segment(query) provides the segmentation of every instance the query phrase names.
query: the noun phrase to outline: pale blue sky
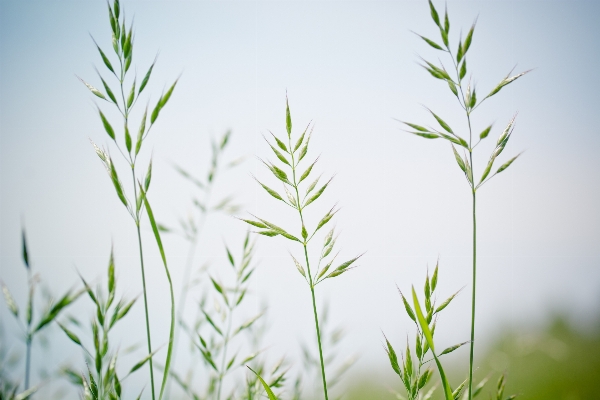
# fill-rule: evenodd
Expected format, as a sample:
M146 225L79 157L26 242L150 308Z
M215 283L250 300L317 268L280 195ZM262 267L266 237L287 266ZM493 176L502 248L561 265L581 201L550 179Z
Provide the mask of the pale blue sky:
M418 55L434 60L438 55L409 31L438 39L425 1L287 1L275 2L123 1L126 15L136 17L135 65L140 76L160 50L158 62L148 90L154 98L181 73L181 80L150 139L155 159L151 196L158 219L169 223L188 212L190 188L170 167L172 161L200 172L208 163L208 137L232 128L231 156L248 155L248 161L225 177L218 189L223 194L235 192L248 211L286 223L291 214L255 187L249 173L268 180L268 173L253 156L270 157L261 135L269 130L283 134L286 89L296 130L314 120L313 157L321 154L320 171L337 176L317 212L321 213L337 201L342 208L337 218L344 258L368 250L355 271L318 287L318 297L330 300L334 319L348 328L348 349L363 354L356 371L370 366L390 374L380 343L380 328L400 342L409 328L393 283L408 291L412 282L421 286L426 266L441 257L443 294L469 284L470 204L468 188L446 144L409 136L393 118L431 124L423 103L442 115L452 126L464 128L463 115L444 84L434 80L417 65ZM567 310L573 319L582 323L597 315L600 298L600 134L597 119L600 102L599 2L590 1L448 1L453 40L479 16L468 65L481 92L488 90L517 64L516 71L536 68L533 72L502 91L473 115L476 132L496 120L496 129L479 149L478 168L485 162L500 128L518 110L517 126L503 157L527 150L512 167L480 190L479 333L493 335L502 325L540 324L556 310ZM76 266L85 276L103 276L111 240L114 244L121 283L129 297L140 293L134 230L87 138L107 145L92 97L74 74L98 85L93 66L103 67L88 33L105 49L111 49L104 1L0 1L0 278L12 288L19 302L24 303L25 274L19 258L20 217L26 222L34 267L56 293L77 283ZM286 252L295 248L281 240L260 238L258 257L262 262L255 285L257 297L269 303L273 358L284 353L296 358L298 338L311 340L309 296ZM150 260L153 319L158 344L166 339L166 286L150 233L146 230ZM215 235L205 237L203 259L223 260L222 241L238 243L246 228L234 219L218 217L208 226ZM448 344L467 339L469 296L463 295L453 306L446 329ZM180 282L186 244L174 237L165 240L177 286ZM17 332L3 306L0 316L9 336ZM142 307L138 307L132 320L142 322ZM61 336L59 346L70 346Z

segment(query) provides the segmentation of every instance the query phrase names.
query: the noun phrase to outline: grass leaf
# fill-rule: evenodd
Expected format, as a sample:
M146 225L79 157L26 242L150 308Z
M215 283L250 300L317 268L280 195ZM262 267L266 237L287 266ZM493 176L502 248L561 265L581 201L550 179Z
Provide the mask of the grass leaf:
M442 127L445 130L449 133L451 134L455 134L454 133L448 124L436 114L431 110L429 108L428 110L434 117Z
M156 59L155 59L149 68L147 72L142 81L138 90L138 96L143 91L147 84L149 80L153 69L156 62Z
M414 305L418 322L424 335L431 350L438 368L442 382L442 386L444 390L445 400L454 400L451 388L446 378L444 370L435 353L432 333L422 312L419 303L416 293L413 286L412 291Z
M143 198L147 213L160 253L168 281L169 285L171 305L171 315L169 336L169 340L166 359L164 369L159 400L162 399L169 374L173 345L175 321L175 302L172 282L168 266L159 231L150 205L148 201L147 197L140 184L139 186L140 190L140 194Z
M115 135L114 130L100 109L98 107L98 111L104 127L106 132L111 138L111 139L115 140Z
M104 100L107 100L104 94L99 91L99 90L82 79L83 78L77 77L93 94L100 98Z
M285 200L274 190L265 185L257 179L255 177L255 179L263 188L263 189L273 197L277 199L285 202Z
M385 348L385 350L388 356L391 365L393 370L400 376L402 377L402 373L399 366L398 361L397 355L392 346L385 335L384 336L386 343L387 348Z
M447 299L439 306L437 308L434 312L434 314L436 314L438 313L448 306L453 299L457 296L460 291L460 290L456 292Z
M451 145L455 158L458 164L462 171L466 173L466 166L463 159L462 158L458 153L454 147L454 146Z
M496 174L500 173L509 167L522 153L519 153L518 155L512 158L501 166L497 171Z
M442 356L442 355L450 353L454 351L459 348L468 343L470 343L470 341L468 341L461 343L447 348L442 351L442 352L438 354L438 356Z
M58 323L59 326L72 341L77 344L81 346L82 345L81 341L78 336L68 329L63 325L60 323Z
M476 24L477 21L475 21L471 27L465 39L463 46L463 54L466 54L469 49L472 42L472 39L474 31Z
M306 201L302 208L304 208L319 198L325 190L333 178L332 178L325 184L314 194Z
M414 32L413 32L428 44L435 49L440 50L444 50L442 47L433 41L421 35Z
M479 136L481 140L487 137L492 128L493 124L492 124L482 131Z
M273 392L269 386L260 375L251 368L248 366L246 367L255 374L260 381L268 396L269 400L278 400L278 399Z
M428 0L430 8L431 14L431 16L436 25L441 28L439 17L438 13L433 4L431 0Z

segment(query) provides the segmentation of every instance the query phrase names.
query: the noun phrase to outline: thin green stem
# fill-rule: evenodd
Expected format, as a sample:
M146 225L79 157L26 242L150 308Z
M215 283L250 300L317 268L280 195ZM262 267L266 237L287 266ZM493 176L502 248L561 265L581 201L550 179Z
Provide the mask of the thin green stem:
M196 228L196 233L190 242L190 246L188 250L184 272L184 279L182 283L181 293L179 301L179 312L178 321L183 318L186 301L190 286L190 280L191 270L199 242L200 236L207 219L207 211L203 211ZM204 203L208 207L211 195L212 184L209 184L206 190L206 195L204 199Z
M217 396L217 400L220 400L222 386L223 380L225 373L225 365L227 353L228 346L231 332L232 318L232 306L229 307L228 324L226 334L224 338L223 352L220 371L219 372L219 378ZM234 298L235 300L235 293Z
M471 174L471 179L470 184L472 192L472 219L473 225L472 266L472 293L471 316L471 331L469 367L468 400L472 400L472 387L474 352L475 326L476 292L476 192L477 188L474 183L473 162L473 149L479 142L474 147L472 144L472 131L470 114L475 108L468 109L466 99L459 77L458 83L462 99L462 104L459 97L459 102L464 109L466 113L469 131L469 158ZM454 60L452 53L448 47L448 49L458 78L459 76L458 64Z
M323 355L320 332L316 303L314 288L312 284L312 277L311 280L311 290L313 310L318 341L321 370L324 393L325 399L328 400L328 395L326 379L324 362ZM307 246L306 248L306 244L304 247L307 264L308 274L311 275L308 259Z
M26 333L26 358L24 390L29 389L29 385L31 364L31 351L33 335L31 327L33 319L33 308L34 287L35 283L32 276L31 268L27 268L27 272L29 287L28 310Z
M136 222L139 249L141 270L144 302L145 316L146 326L147 342L148 354L152 354L152 350L150 328L148 305L144 264L142 243L140 227L139 215L135 222ZM150 357L149 362L151 386L152 399L155 400L155 395L153 365L152 357ZM132 167L132 172L136 202L138 194L135 179L135 167Z
M476 188L474 182L474 175L473 171L474 167L473 160L472 135L472 131L470 114L472 110L465 109L468 123L469 133L469 153L471 177L472 202L473 242L472 249L473 253L472 264L472 293L471 316L471 332L469 366L469 381L468 400L472 400L472 384L473 372L474 350L475 328L476 289Z
M25 374L25 378L24 389L25 391L29 389L30 368L31 364L31 351L32 339L31 334L28 334L26 340L26 357Z
M305 238L303 244L308 277L311 291L313 311L318 344L320 361L322 380L325 400L328 400L328 395L326 378L320 331L314 288L307 248L307 242ZM292 162L293 182L296 195L296 199L298 206L298 210L303 230L305 228L302 211L302 206L299 194L297 181L296 178L296 165L293 153L291 151ZM289 148L292 149L291 142L291 138L289 141Z
M472 387L473 371L474 349L475 327L475 317L476 295L476 192L473 188L473 217L473 259L472 282L472 298L471 321L471 335L470 352L469 375L469 385L468 396L469 400L472 399Z

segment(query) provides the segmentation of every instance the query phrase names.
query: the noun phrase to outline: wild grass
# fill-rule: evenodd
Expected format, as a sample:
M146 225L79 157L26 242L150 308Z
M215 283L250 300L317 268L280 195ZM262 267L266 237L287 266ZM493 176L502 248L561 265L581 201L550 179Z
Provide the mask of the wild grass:
M506 170L519 157L520 153L504 162L497 170L490 175L495 162L504 150L514 130L516 114L501 132L494 146L488 161L478 180L474 171L475 166L473 160L475 148L487 138L492 130L493 124L488 125L476 136L472 115L481 104L495 95L505 87L530 71L526 71L511 76L512 71L479 100L477 96L477 88L472 83L472 75L468 77L467 56L472 44L476 21L472 25L464 39L459 38L455 53L450 44L450 22L446 6L443 19L431 0L428 0L432 20L439 31L439 42L418 34L417 35L432 48L445 54L451 65L449 73L441 60L436 63L422 59L422 66L434 79L444 82L455 98L464 115L465 127L460 130L454 129L432 110L427 109L438 124L439 128L401 121L411 129L407 132L428 139L442 139L448 141L456 162L465 176L472 198L472 278L470 343L469 364L469 375L466 382L468 389L467 400L474 398L473 379L477 274L477 216L476 209L477 191L486 183L500 173ZM431 322L423 316L416 294L413 288L413 300L418 323L421 330L426 339L438 368L442 382L442 387L446 400L450 400L456 397L452 390L434 350ZM456 147L462 150L462 156Z
M104 76L98 72L101 90L81 79L89 90L118 116L116 122L98 105L98 116L112 148L119 152L130 171L119 171L108 149L93 145L106 170L119 200L130 216L135 226L141 276L141 291L144 304L146 355L123 374L119 366L121 345L111 341L111 331L117 323L125 320L137 299L116 301L115 261L112 252L108 263L106 288L93 289L82 276L83 290L69 291L55 303L50 303L37 320L34 315L34 296L37 279L32 272L26 240L23 232L22 256L28 276L29 294L24 320L12 295L3 283L2 288L9 310L20 323L26 348L24 384L10 382L0 367L0 399L26 399L40 386L30 386L32 344L38 333L52 322L84 292L92 300L91 340L84 340L87 328L80 318L70 318L59 323L60 329L83 351L83 360L89 365L83 372L69 367L62 372L79 386L81 397L86 400L122 399L126 397L123 383L128 376L148 364L149 391L152 399L171 398L169 382L183 390L187 397L199 400L243 399L250 400L267 397L271 400L287 397L299 400L312 390L311 383L319 381L323 399L329 400L330 390L353 362L353 356L341 363L336 372L332 371L337 354L335 350L343 336L339 329L329 330L326 308L319 308L316 287L329 278L336 278L353 268L360 255L338 263L336 227L326 230L339 210L335 205L310 224L308 207L319 200L332 181L313 172L319 158L307 160L314 125L310 123L293 135L291 111L286 96L285 133L265 138L275 161L261 160L271 174L274 184L255 178L261 188L295 217L294 226L284 228L261 217L240 218L260 235L270 238L281 237L295 246L289 264L297 270L307 284L307 306L312 312L318 352L314 354L304 345L305 374L296 380L292 389L287 385L289 364L282 356L274 363L267 361L260 343L262 335L257 326L265 320L266 309L254 315L244 315L242 305L250 292L250 280L256 268L254 237L248 232L237 253L225 245L224 252L228 265L217 270L200 268L202 285L194 286L191 276L205 222L212 212L233 213L237 207L230 196L213 203L212 194L215 180L223 168L223 154L230 139L230 131L213 143L210 167L203 180L177 165L176 170L202 192L192 200L197 213L180 221L180 227L171 229L158 224L148 198L152 175L152 156L144 173L140 175L139 158L145 141L177 85L177 80L160 95L153 108L146 105L134 140L132 114L152 75L156 60L149 66L140 83L131 73L135 38L132 22L128 28L119 0L115 0L107 6L114 54L106 52L94 41L104 67ZM487 182L510 166L520 155L512 157L492 172L496 160L504 150L514 130L515 118L511 119L501 132L481 173L474 174L474 155L476 147L488 137L494 127L488 124L477 137L472 113L485 101L529 71L506 76L480 100L468 72L467 61L475 30L475 23L457 46L450 46L450 21L446 10L443 19L430 0L428 9L441 37L437 41L418 35L428 45L448 57L452 66L449 73L442 62L435 63L424 60L422 66L431 76L447 85L464 114L465 126L460 130L451 128L440 115L428 109L439 128L403 122L418 137L447 140L453 155L467 182L472 198L472 282L470 339L439 351L434 340L438 317L459 293L454 293L441 303L437 302L440 269L438 263L431 276L427 273L421 299L415 289L400 295L406 314L415 325L414 342L407 340L405 352L397 352L386 336L384 347L393 370L399 377L404 390L395 393L398 399L431 400L439 386L445 400L469 400L481 394L487 379L473 385L477 267L477 192ZM148 218L161 258L169 287L170 316L169 335L164 363L153 363L159 349L152 346L143 241L141 231L144 213ZM189 243L176 311L175 294L161 234L170 231L178 233ZM462 383L453 387L441 361L442 357L468 344L470 348L468 376ZM176 359L179 337L186 333L194 348L192 366L185 377L172 366ZM197 288L200 293L196 320L190 323L184 320L184 311L190 300L190 291ZM505 378L502 374L493 393L495 400L508 400L517 396L505 397ZM132 174L128 191L118 175ZM159 393L154 373L162 370ZM208 307L207 296L217 297L213 307ZM435 368L441 380L432 386ZM245 342L244 333L250 337L250 346Z
M118 110L121 117L120 123L123 127L122 138L125 146L124 150L115 133L115 129L98 106L99 117L106 132L119 152L130 167L133 193L133 201L129 200L110 153L93 144L97 154L103 163L111 180L119 199L128 212L135 224L138 242L146 325L147 348L149 357L150 388L153 400L156 398L155 389L150 322L142 237L140 228L144 211L148 215L162 258L170 289L171 317L168 346L164 373L158 398L162 399L167 381L172 352L175 320L175 311L174 294L170 276L159 233L147 197L152 175L152 160L151 158L144 178L139 177L136 172L138 156L144 143L162 110L169 100L177 83L177 79L159 98L150 114L148 123L148 106L147 104L134 142L130 133L131 113L150 79L156 60L151 64L138 87L136 75L132 80L128 73L132 64L135 37L133 33L133 23L127 28L124 14L121 10L119 0L114 0L113 5L107 4L112 38L112 47L117 61L115 68L104 50L94 41L107 72L117 84L117 95L99 72L98 73L104 92L81 79L91 92L99 98Z
M202 313L198 312L196 319L191 325L184 321L185 309L188 302L189 291L195 288L205 292L205 287L199 286L207 272L208 266L201 268L197 271L199 276L192 279L192 271L198 250L202 255L202 250L200 242L208 218L215 213L224 213L228 215L235 213L239 208L233 195L230 195L214 200L214 188L220 175L227 170L239 165L243 158L239 158L229 161L224 158L232 133L229 129L217 140L211 138L211 155L209 167L202 178L197 177L197 174L179 165L174 165L175 169L186 181L190 183L198 194L193 197L192 202L194 212L188 213L187 217L180 217L178 227L168 227L164 224L160 224L161 231L174 233L187 240L188 246L182 281L180 286L174 343L173 357L172 361L175 363L178 351L178 347L182 329L189 334L193 331L197 331L200 327ZM189 366L188 379L192 379L196 363ZM167 397L170 393L170 384L167 388ZM196 336L192 334L192 343Z
M235 256L226 245L225 250L229 266L225 266L231 273L232 277L226 280L215 276L209 276L215 300L214 307L208 307L204 301L199 304L199 308L205 323L185 331L190 335L190 339L209 369L201 378L205 384L205 392L199 392L196 383L173 372L172 376L177 384L189 395L194 398L221 399L224 393L227 380L235 380L232 376L237 370L251 362L258 356L258 352L242 352L243 345L242 334L248 331L262 316L262 312L245 319L240 317L240 309L250 290L250 279L257 267L253 260L255 244L247 233L240 254ZM249 383L247 387L233 385L230 393L226 394L225 398L252 398L251 393L255 384ZM193 371L189 372L188 377L192 376ZM231 352L232 346L235 351Z
M315 178L311 173L319 158L310 163L305 163L301 169L300 164L307 154L310 141L313 131L310 122L296 140L292 141L292 122L289 104L286 97L286 109L285 126L287 137L280 138L271 132L275 145L265 138L274 155L278 160L278 164L268 161L262 161L267 168L283 187L284 197L278 192L255 178L258 183L269 195L297 212L298 218L296 230L293 234L273 223L258 217L241 220L258 229L257 233L269 237L280 236L292 242L296 242L302 246L302 256L296 257L290 252L293 263L306 282L310 290L319 355L323 393L324 399L329 399L322 342L315 291L316 286L328 278L334 278L343 274L348 271L360 255L338 265L334 266L337 255L332 253L338 237L335 233L335 228L331 229L325 236L311 272L310 260L308 246L319 230L329 223L338 210L334 206L322 217L315 227L307 228L305 224L305 211L307 207L319 199L330 183L332 178L319 185L322 176ZM311 183L300 185L310 176Z
M84 292L80 291L70 290L56 301L50 299L45 306L44 310L40 313L40 317L36 318L35 295L37 285L40 279L38 275L32 272L32 262L29 255L25 229L22 229L22 260L26 270L28 280L27 303L24 315L21 317L21 311L9 289L2 281L1 285L4 297L9 310L19 324L25 345L24 381L22 390L20 390L20 382L14 383L4 376L0 385L0 398L13 399L24 399L28 398L39 389L40 385L30 386L30 378L32 366L32 347L35 337L54 321L70 305Z
M117 371L118 351L111 347L109 334L116 324L127 316L137 299L126 301L122 299L115 303L116 295L115 260L111 249L107 272L107 286L105 291L99 286L94 291L85 279L81 277L84 287L96 310L94 317L90 324L92 335L92 347L82 340L83 335L75 333L75 329L82 330L84 324L79 319L72 317L59 325L70 340L80 347L83 351L85 361L88 366L87 373L82 373L71 368L66 368L62 371L81 389L83 400L110 399L122 399L122 382L130 375L142 367L151 357L147 356L131 367L130 371L120 378ZM141 392L137 398L141 398ZM89 367L90 363L93 367Z

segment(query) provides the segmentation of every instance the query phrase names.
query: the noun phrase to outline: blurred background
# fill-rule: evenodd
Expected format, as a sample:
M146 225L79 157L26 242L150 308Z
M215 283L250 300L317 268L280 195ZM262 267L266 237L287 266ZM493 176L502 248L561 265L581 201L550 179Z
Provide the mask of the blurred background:
M251 213L293 228L295 214L265 193L251 177L276 185L258 158L273 158L262 136L285 133L285 98L288 94L295 135L312 120L315 127L308 156L320 157L316 170L336 178L309 215L315 222L335 203L342 209L335 217L342 259L367 251L355 270L317 286L318 302L328 305L331 327L343 327L346 337L337 345L339 359L358 356L335 390L357 400L393 398L389 390L401 388L382 347L383 333L399 348L414 333L395 286L406 292L440 261L440 297L465 287L440 321L435 335L443 348L469 339L470 311L470 192L447 144L410 136L396 119L433 125L425 104L461 133L467 130L460 107L444 83L434 79L418 65L420 57L450 63L411 32L438 39L426 1L122 1L127 20L135 19L134 69L140 79L158 53L158 60L146 92L151 104L180 75L179 83L151 134L140 162L144 170L152 151L154 167L150 198L158 221L171 228L195 210L191 199L199 192L172 167L176 164L202 178L212 162L210 140L232 131L225 158L244 162L220 174L213 193L215 200L231 195L240 207L234 214L244 218ZM479 260L476 353L477 377L507 373L510 393L521 393L523 399L598 399L592 387L600 374L600 131L597 119L600 100L599 2L590 1L449 1L452 44L478 19L469 57L469 75L481 94L490 90L510 71L534 70L483 104L473 116L475 133L495 122L490 138L480 144L474 167L481 172L501 130L518 111L515 131L500 161L526 151L511 167L478 191ZM135 230L89 141L111 148L95 109L98 103L115 122L119 116L88 91L77 76L101 88L95 69L106 71L90 35L112 56L109 24L105 1L0 1L0 276L23 310L27 297L27 274L21 258L21 228L26 227L31 264L49 298L81 284L77 272L93 282L104 282L110 248L114 247L119 288L129 299L141 294ZM260 237L257 241L257 269L252 282L252 312L266 309L264 345L269 360L286 356L291 375L303 369L300 342L314 347L310 294L288 255L301 250L284 239ZM77 390L52 369L66 364L85 369L80 350L53 324L33 347L34 382L52 377L37 398L77 398ZM227 256L223 244L238 250L248 227L228 214L217 213L206 220L193 268L208 264L217 276L226 275ZM144 220L153 340L160 345L168 339L168 288L149 224ZM8 376L22 380L24 347L20 328L4 304L0 308L0 332ZM176 289L181 286L188 245L176 234L166 234L164 241ZM128 345L143 342L143 309L140 301L111 340ZM463 381L468 369L467 347L447 357L454 381ZM67 313L86 321L94 316L88 299L82 298ZM128 378L129 397L148 384L145 372ZM196 303L204 294L193 290L189 297ZM113 148L119 168L128 167ZM197 310L189 306L185 317L192 319ZM144 355L139 348L127 365ZM178 362L186 364L190 356L182 353ZM139 121L143 105L132 116Z

